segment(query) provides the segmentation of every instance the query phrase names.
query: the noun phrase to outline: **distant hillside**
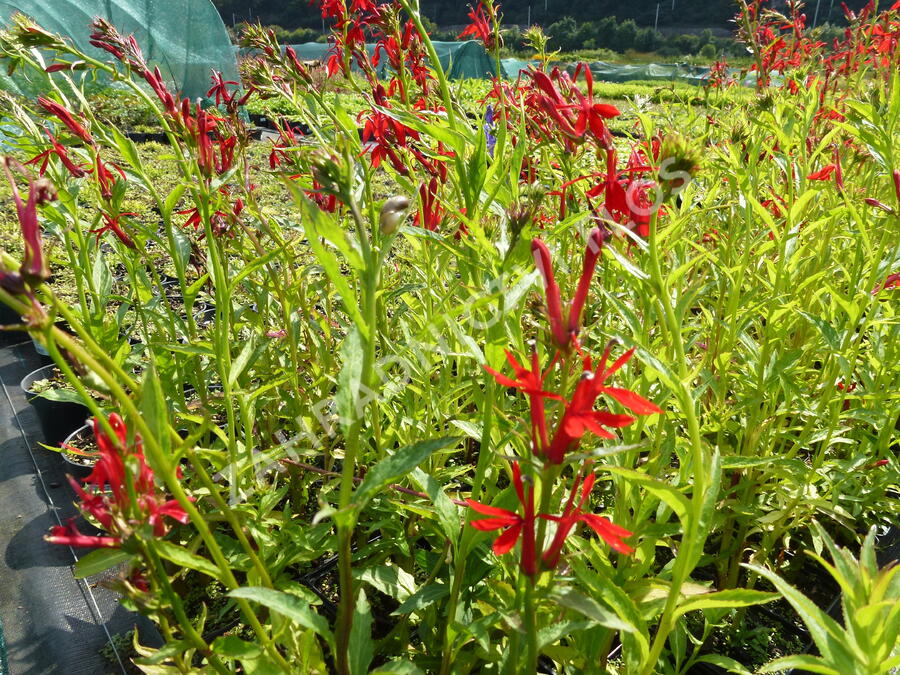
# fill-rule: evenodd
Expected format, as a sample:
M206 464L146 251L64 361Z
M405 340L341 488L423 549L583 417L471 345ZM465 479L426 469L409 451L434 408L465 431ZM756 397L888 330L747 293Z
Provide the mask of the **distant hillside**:
M608 16L614 16L620 19L634 19L639 26L653 26L657 20L660 29L672 26L699 28L731 28L730 20L736 12L736 3L732 0L634 0L624 3L619 0L507 0L501 3L504 23L527 24L530 14L531 22L546 26L566 16L576 17L578 21L596 21ZM219 9L226 24L248 20L258 20L265 24L276 24L289 29L302 27L321 28L321 19L317 8L318 3L311 4L306 0L212 0ZM466 24L467 0L420 0L420 5L425 15L440 26ZM841 21L840 1L820 0L818 23ZM807 8L810 23L815 12L816 2L809 2ZM850 0L847 5L857 8L865 4L865 0Z

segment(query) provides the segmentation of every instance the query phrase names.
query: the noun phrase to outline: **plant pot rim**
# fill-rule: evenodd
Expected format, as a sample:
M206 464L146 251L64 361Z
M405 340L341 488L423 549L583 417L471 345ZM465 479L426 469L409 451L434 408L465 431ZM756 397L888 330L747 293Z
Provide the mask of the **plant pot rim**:
M26 393L33 396L37 396L40 395L29 388L34 382L45 378L32 378L33 375L38 372L47 369L56 368L56 363L51 363L37 368L31 371L24 376L20 382L20 388ZM27 386L25 382L31 379L31 381Z
M65 447L61 447L60 453L64 461L69 464L80 469L91 470L96 463L96 459L90 460L90 463L86 463L78 462L70 458L71 453L67 451ZM88 422L72 432L67 436L63 442L63 446L69 445L72 439L73 439L83 432L92 430L91 424Z

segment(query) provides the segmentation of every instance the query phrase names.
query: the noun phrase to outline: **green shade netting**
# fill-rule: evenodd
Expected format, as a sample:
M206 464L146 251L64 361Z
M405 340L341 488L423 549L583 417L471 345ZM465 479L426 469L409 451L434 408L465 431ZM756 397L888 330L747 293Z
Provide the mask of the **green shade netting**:
M462 42L433 42L440 64L450 79L476 79L493 77L496 70L495 64L480 42L474 41ZM324 43L309 42L300 44L290 45L294 50L301 61L324 61L329 57L331 45ZM377 73L380 78L388 75L387 59L383 53ZM366 49L371 58L375 56L376 44L367 44Z
M221 72L226 80L238 81L237 65L231 42L218 12L209 0L0 0L0 22L7 26L10 17L17 11L29 16L46 29L68 38L80 49L102 61L111 61L114 57L89 45L90 24L96 15L106 18L124 35L133 33L149 64L158 66L169 84L183 95L192 99L205 96L211 85L210 75L213 69ZM33 95L47 90L39 74L17 71L9 78L4 69L0 76L0 88L23 94ZM74 79L80 76L78 72L69 74Z

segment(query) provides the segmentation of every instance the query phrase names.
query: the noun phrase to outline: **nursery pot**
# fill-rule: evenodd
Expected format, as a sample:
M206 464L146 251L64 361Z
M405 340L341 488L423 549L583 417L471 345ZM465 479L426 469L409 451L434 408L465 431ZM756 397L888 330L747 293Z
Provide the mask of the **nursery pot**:
M80 403L49 400L39 395L32 389L33 384L38 381L52 377L55 366L51 364L37 369L26 375L21 382L20 386L26 394L38 417L42 431L44 443L48 445L57 445L63 441L74 431L84 424L89 414L88 408Z
M4 304L0 303L0 325L12 325L21 324L22 320L18 313ZM26 334L17 330L8 331L4 330L0 332L0 346L5 346L24 341L26 338Z
M90 442L94 442L94 435L92 426L88 423L83 425L67 436L63 442L64 447L69 445L83 449L86 444ZM64 448L61 454L65 462L70 465L79 472L86 473L91 471L97 460L95 457L82 457L67 451Z

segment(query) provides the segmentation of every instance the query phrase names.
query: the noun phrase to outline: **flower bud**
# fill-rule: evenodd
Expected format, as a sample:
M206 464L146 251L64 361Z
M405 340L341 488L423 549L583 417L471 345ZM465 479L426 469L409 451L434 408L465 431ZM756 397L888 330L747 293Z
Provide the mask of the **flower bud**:
M658 182L667 197L674 192L682 190L697 172L701 161L699 151L694 147L680 134L673 133L666 136L661 143Z
M379 219L379 225L381 233L385 235L390 235L396 232L400 224L406 216L407 211L410 205L410 201L408 197L401 195L397 195L392 197L385 201L380 212Z

